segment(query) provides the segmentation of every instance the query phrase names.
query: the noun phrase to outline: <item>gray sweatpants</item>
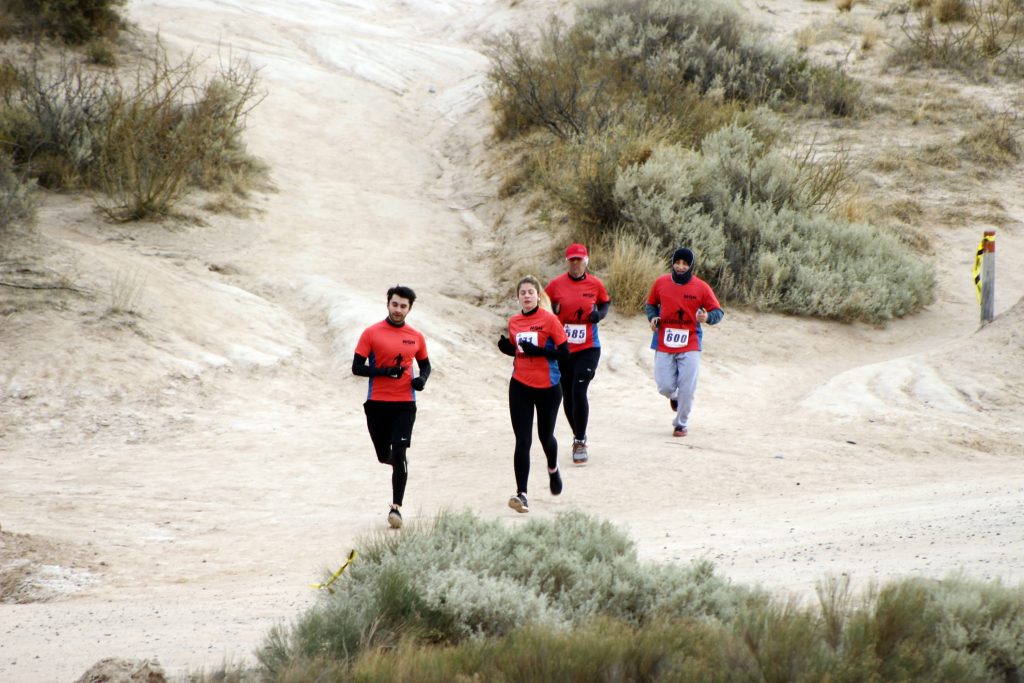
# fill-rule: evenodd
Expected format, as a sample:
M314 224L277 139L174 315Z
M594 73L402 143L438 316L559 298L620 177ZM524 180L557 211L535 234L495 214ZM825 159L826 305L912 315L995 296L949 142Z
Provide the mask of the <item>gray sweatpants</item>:
M670 353L655 351L654 377L659 393L667 397L678 401L678 408L674 424L684 428L688 426L688 418L692 407L698 379L701 351Z

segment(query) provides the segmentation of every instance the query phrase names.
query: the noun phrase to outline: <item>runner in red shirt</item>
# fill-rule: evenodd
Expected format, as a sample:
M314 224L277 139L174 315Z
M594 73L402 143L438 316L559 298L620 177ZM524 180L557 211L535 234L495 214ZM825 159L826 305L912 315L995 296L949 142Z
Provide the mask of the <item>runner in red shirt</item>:
M364 404L368 430L379 462L392 467L392 505L387 517L391 528L400 528L402 524L401 508L408 476L407 450L411 443L411 436L416 414L416 392L423 390L431 371L425 340L422 334L405 323L416 297L414 291L408 287L397 285L387 291L388 318L365 329L359 338L353 358L352 373L369 378L367 400ZM413 377L413 358L417 363L419 374Z
M598 324L607 314L610 304L610 298L601 280L587 271L589 260L586 248L583 244L571 244L566 250L567 272L553 279L545 289L552 302L552 309L564 326L570 349L569 360L560 364L561 382L564 412L574 436L572 451L573 464L582 465L588 461L587 434L589 416L588 387L595 375L601 352Z
M539 305L545 296L536 277L526 276L517 285L517 297L522 308L521 313L512 316L508 323L508 336L501 335L497 347L505 354L514 357L513 374L509 384L509 411L515 437L514 468L518 492L509 500L509 506L521 513L528 512L527 492L534 411L537 416L537 433L547 460L551 495L559 495L563 488L557 460L557 442L554 432L561 396L559 364L568 358L568 345L563 327L556 317Z
M659 392L669 398L670 404L676 415L673 424L673 436L684 437L688 432L688 418L692 407L699 371L702 335L701 324L715 325L725 316L710 285L693 274L692 268L694 257L690 248L680 248L675 251L672 259L671 272L658 278L651 288L645 308L653 333L651 348L655 349L655 362L654 375Z

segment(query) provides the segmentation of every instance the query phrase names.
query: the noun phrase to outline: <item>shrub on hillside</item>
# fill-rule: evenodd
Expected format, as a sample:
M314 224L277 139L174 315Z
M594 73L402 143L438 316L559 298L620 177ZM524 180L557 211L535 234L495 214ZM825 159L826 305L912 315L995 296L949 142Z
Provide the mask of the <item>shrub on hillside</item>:
M676 147L657 148L649 160L621 173L614 194L624 221L624 228L661 247L666 253L679 244L691 245L698 257L696 271L713 284L721 298L748 303L760 308L853 321L877 322L914 312L934 299L934 275L930 266L906 252L899 240L864 223L850 223L815 210L824 192L794 160L760 143L748 129L731 126L708 136L697 151Z
M37 35L42 34L77 46L102 38L110 39L117 36L123 24L119 9L125 5L125 0L6 0L6 11L15 31Z
M394 647L404 640L455 644L471 637L504 636L528 624L542 624L558 630L604 615L634 626L669 617L729 617L750 600L765 599L753 591L736 588L714 575L706 562L683 567L640 564L633 543L615 527L579 513L563 513L553 520L533 520L512 530L499 522L482 520L468 513L442 515L432 528L370 538L340 589L303 615L290 630L274 629L257 655L264 668L275 674L321 655L342 661L382 646Z
M126 76L106 70L89 70L78 62L64 60L50 70L35 61L21 66L7 61L0 70L7 86L0 90L0 143L11 150L16 164L46 188L86 187L99 190L98 205L108 214L123 221L170 212L189 187L238 189L264 173L264 168L246 152L242 136L247 115L259 99L256 72L240 61L224 65L209 78L200 77L197 63L190 59L173 66L159 48L152 58L144 61Z

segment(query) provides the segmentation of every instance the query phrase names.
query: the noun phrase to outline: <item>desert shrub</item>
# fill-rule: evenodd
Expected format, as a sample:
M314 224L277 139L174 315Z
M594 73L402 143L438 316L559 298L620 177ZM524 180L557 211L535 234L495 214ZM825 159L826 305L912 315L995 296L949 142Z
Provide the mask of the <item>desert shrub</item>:
M125 0L7 0L7 13L16 30L26 33L45 35L75 45L81 45L98 38L115 38L123 25L119 10L125 4Z
M27 182L16 174L10 157L0 150L0 240L8 229L17 223L30 222L34 215L34 205L31 192L31 184ZM4 251L0 244L0 252Z
M706 562L687 567L640 565L632 542L615 527L579 513L565 513L552 520L533 520L515 529L465 513L442 515L431 528L403 531L402 536L368 538L343 587L304 614L290 630L274 629L257 656L269 673L282 673L297 660L311 660L322 654L339 661L354 658L361 652L381 647L394 647L404 640L453 644L472 638L504 636L527 624L542 624L559 631L602 614L635 626L663 617L729 616L747 601L764 598L747 589L736 589L716 576Z
M721 297L767 309L839 319L877 322L914 312L934 299L934 273L929 265L910 255L894 237L863 223L850 223L814 209L822 202L827 185L818 184L795 160L759 142L749 130L733 126L707 136L698 152L673 146L656 150L647 162L622 172L614 190L624 221L624 228L670 252L674 245L689 244L698 256L695 271L713 283Z
M88 70L79 62L64 60L51 69L34 60L24 66L7 62L0 71L5 87L0 88L0 143L10 150L17 165L47 188L85 187L101 191L96 203L111 217L128 220L170 212L191 187L238 190L265 173L265 167L247 153L242 137L247 115L260 99L255 71L240 61L223 64L209 77L200 77L198 63L191 59L172 65L160 49L125 75L105 70Z
M0 144L10 151L16 163L45 188L73 187L79 185L96 156L98 140L107 118L105 102L115 88L115 82L109 74L86 71L76 60L64 58L53 68L46 68L36 59L20 66L6 60L2 68L10 73L9 82L0 99Z
M715 577L707 563L684 566L638 564L632 543L608 523L574 512L512 528L465 513L442 515L433 526L364 539L364 552L339 583L337 593L325 596L289 628L275 627L257 655L263 667L258 680L289 682L311 680L435 683L454 681L571 681L622 680L710 682L867 681L1016 681L1024 672L1024 589L951 577L945 580L903 579L853 595L848 577L819 582L817 604L805 606L793 599L770 599L760 591L733 586Z

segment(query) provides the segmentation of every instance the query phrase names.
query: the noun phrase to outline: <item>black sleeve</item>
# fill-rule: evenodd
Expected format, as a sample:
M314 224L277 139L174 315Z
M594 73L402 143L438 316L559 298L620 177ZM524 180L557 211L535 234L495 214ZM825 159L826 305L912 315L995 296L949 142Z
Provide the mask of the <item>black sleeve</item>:
M560 363L567 363L570 358L570 351L568 341L561 343L555 350L551 350L552 355L551 357Z
M374 377L380 374L377 368L370 367L367 363L367 358L355 352L353 359L352 366L352 371L354 375L365 377Z
M417 359L417 363L419 371L419 378L421 378L423 382L426 382L430 374L431 370L431 366L428 358L421 360Z
M603 320L607 315L609 311L610 305L610 301L595 305L597 306L595 310L598 316L598 321Z

